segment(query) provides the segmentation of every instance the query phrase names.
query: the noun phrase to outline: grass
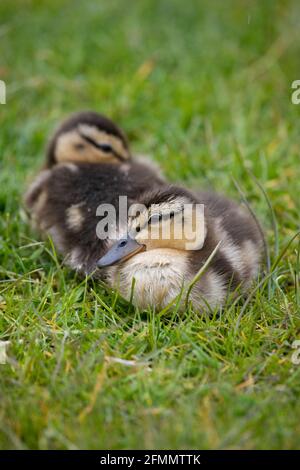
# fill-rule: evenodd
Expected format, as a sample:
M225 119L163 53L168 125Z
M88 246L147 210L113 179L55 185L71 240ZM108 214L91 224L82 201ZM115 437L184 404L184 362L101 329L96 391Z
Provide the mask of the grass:
M132 1L129 8L122 2L2 0L0 4L0 78L7 83L7 104L0 107L0 341L9 340L8 363L0 366L0 445L1 449L154 448L260 448L300 448L300 366L292 363L292 342L300 338L299 237L288 245L299 229L300 153L299 130L300 105L291 104L291 83L299 77L299 5L297 1L191 1L185 5L180 1ZM43 162L45 143L50 132L65 115L75 110L89 108L108 114L126 130L135 151L152 154L162 167L168 179L199 188L212 187L236 199L240 199L235 180L265 228L272 266L282 254L269 282L254 287L247 303L230 304L209 319L189 310L180 316L175 312L138 312L101 285L81 279L62 265L50 241L42 242L29 226L20 200L28 182Z

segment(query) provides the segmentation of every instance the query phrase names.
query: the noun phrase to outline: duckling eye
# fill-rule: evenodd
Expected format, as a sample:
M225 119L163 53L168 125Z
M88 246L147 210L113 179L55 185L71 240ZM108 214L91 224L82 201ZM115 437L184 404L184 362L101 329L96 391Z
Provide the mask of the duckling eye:
M113 150L111 146L112 145L106 144L99 144L99 147L103 152L108 153L112 152Z
M136 229L135 229L138 234L141 230L141 227L139 226L137 226Z
M124 240L119 243L119 247L123 247L126 246L127 242L128 241Z

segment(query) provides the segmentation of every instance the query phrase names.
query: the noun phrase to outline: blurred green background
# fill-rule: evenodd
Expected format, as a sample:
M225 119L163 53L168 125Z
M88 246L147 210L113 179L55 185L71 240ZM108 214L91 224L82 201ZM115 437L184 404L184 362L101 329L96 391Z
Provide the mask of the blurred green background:
M239 183L266 230L273 262L299 228L300 154L299 129L300 107L291 103L291 83L300 78L299 1L196 0L72 1L0 0L0 79L7 83L7 104L0 106L0 338L11 340L9 364L0 366L0 447L5 448L128 448L133 447L198 448L294 448L300 445L299 368L290 362L292 341L300 337L299 298L299 246L296 242L289 247L273 279L271 299L265 292L257 294L241 324L242 334L235 336L233 326L242 306L225 310L221 317L208 320L188 314L186 318L166 322L149 311L145 318L131 312L118 300L112 302L109 294L83 284L65 268L61 269L49 243L36 244L39 236L30 230L20 200L30 179L43 163L45 146L50 133L68 113L82 109L94 109L110 116L127 132L134 151L149 154L161 165L167 178L197 188L211 187L239 199L233 178ZM151 361L152 373L137 367L125 367L106 358L115 357L137 361ZM250 175L250 169L268 194L268 201ZM274 208L273 224L268 202Z

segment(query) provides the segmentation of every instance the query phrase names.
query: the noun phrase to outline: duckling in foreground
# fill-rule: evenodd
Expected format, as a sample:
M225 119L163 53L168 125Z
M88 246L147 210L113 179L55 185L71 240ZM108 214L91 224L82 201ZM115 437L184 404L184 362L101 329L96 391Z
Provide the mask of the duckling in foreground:
M109 232L107 240L100 240L97 236L96 229L99 219L96 214L97 208L102 204L111 204L116 210L116 216L119 217L119 195L127 196L129 201L135 201L144 190L163 185L163 180L157 169L148 163L136 161L132 158L126 136L115 124L106 117L93 112L82 112L71 116L61 125L52 138L48 149L46 169L40 172L31 185L25 197L25 204L36 227L51 236L58 251L64 255L68 264L77 270L87 274L91 273L96 267L96 261L105 251L109 242Z
M230 291L235 291L239 285L244 290L248 288L258 272L260 263L263 242L261 229L250 213L236 203L221 196L211 193L193 193L177 186L163 187L149 191L140 196L139 203L144 203L144 210L139 210L138 214L128 218L128 224L126 232L98 262L98 266L105 275L108 284L119 290L123 297L132 299L135 305L143 309L150 306L159 309L164 308L185 290L220 242L219 247L207 268L192 289L189 298L196 308L206 309L222 305ZM197 225L194 218L198 214L201 223ZM183 230L174 232L180 225ZM191 208L186 212L185 207Z

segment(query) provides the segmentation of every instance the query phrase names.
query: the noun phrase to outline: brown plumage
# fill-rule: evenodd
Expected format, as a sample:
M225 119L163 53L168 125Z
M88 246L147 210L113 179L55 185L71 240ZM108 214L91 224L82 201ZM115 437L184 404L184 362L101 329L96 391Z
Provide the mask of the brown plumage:
M97 207L102 204L112 204L116 209L117 218L118 212L119 195L126 195L131 202L135 201L140 193L147 187L159 184L156 174L142 164L136 163L127 164L125 169L121 164L118 168L112 164L81 164L73 165L58 165L53 168L42 173L37 181L30 188L25 200L26 204L34 219L37 226L43 231L51 235L57 248L67 259L72 266L88 273L95 268L97 259L102 255L106 242L98 239L96 233L96 226L100 219L96 215ZM74 213L74 224L71 221L72 208ZM75 209L77 207L77 223Z

